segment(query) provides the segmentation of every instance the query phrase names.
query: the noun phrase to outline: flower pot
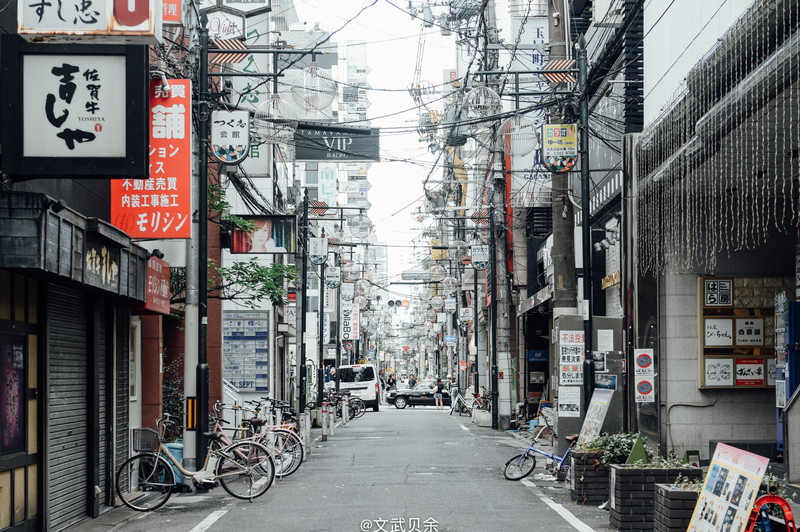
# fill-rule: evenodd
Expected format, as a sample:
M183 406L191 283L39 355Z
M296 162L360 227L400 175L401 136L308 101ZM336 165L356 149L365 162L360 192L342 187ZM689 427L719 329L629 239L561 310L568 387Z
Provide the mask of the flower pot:
M610 470L610 524L619 530L627 530L648 531L654 529L654 488L657 483L672 483L681 475L690 479L701 479L703 475L701 468L659 468L642 466L611 465Z
M670 484L655 484L654 490L654 531L659 532L682 532L687 530L699 495L697 491L675 488Z
M609 478L608 468L602 464L602 453L589 453L575 452L570 455L571 485L571 500L579 504L601 504L609 499Z

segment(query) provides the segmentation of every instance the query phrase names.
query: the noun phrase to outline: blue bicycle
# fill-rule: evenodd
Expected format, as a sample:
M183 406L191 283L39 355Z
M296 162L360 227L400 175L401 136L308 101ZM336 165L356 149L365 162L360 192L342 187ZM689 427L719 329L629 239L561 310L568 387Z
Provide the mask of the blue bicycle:
M553 465L550 471L557 479L562 480L566 478L566 474L569 469L569 464L565 465L570 453L580 434L575 434L564 438L570 444L562 457L536 448L537 438L534 439L528 449L521 454L512 458L505 464L504 473L505 478L509 480L519 480L524 478L534 471L536 460L535 454L540 454L553 461Z

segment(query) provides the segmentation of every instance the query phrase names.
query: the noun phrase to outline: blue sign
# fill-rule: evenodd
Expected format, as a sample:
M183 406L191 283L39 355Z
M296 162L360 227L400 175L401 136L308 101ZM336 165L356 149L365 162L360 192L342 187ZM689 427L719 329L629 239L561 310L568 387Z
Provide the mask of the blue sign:
M547 362L549 358L549 354L547 350L528 350L528 362Z

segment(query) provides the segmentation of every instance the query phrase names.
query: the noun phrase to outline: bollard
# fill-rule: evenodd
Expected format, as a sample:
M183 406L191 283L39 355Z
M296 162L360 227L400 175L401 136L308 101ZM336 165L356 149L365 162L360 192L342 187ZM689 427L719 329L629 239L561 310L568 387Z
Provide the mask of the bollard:
M331 416L329 418L329 435L333 436L334 434L335 420L335 412L332 408L327 415Z
M342 401L342 423L345 427L349 421L349 405L348 398L349 397L345 396Z
M322 429L322 441L327 441L328 437L328 425L327 406L327 402L323 402L322 405L321 421Z

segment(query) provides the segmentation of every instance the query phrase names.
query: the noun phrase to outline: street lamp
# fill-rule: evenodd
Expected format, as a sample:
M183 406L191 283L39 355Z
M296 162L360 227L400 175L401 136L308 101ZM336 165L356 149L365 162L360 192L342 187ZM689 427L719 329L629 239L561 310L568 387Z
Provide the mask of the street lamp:
M290 106L280 98L279 94L272 94L272 96L258 107L254 114L254 125L256 129L261 132L268 143L279 144L288 143L292 141L297 127L297 120L294 112Z
M464 104L469 118L483 118L500 113L502 109L502 102L500 96L484 82L480 82L474 89L467 93Z
M320 68L316 61L312 61L308 67L303 69L298 72L294 80L294 84L290 91L294 100L297 105L306 110L322 110L330 106L337 93L337 86L325 70Z
M537 124L532 120L522 115L514 115L505 120L501 125L500 132L502 136L502 146L505 153L512 156L523 156L532 152L535 148L538 142L538 137Z

